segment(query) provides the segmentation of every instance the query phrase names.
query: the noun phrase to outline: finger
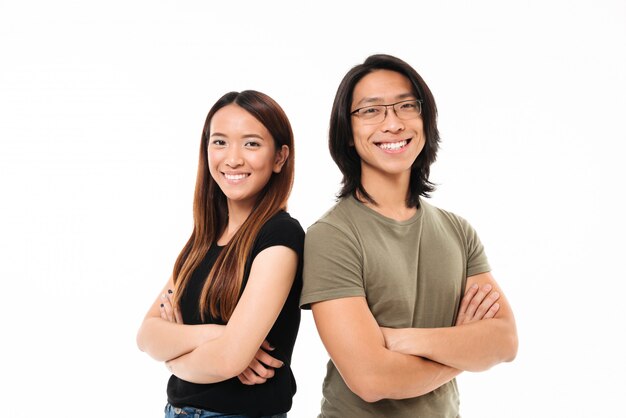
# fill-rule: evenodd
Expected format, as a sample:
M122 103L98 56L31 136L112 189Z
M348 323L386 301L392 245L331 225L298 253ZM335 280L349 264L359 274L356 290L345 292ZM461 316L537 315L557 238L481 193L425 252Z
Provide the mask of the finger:
M485 315L494 303L499 299L500 295L499 293L494 291L489 294L482 302L476 311L474 316L474 320L479 320L484 319Z
M459 312L455 323L456 326L461 325L465 323L466 317L465 313L461 312Z
M167 315L165 311L164 305L162 302L160 305L160 316L163 320L167 321Z
M495 316L498 311L500 307L499 303L494 303L489 309L485 315L483 319L487 319L495 317Z
M465 314L469 305L470 302L478 290L478 284L474 284L468 288L461 302L460 308L459 309L459 313Z
M168 289L166 295L167 299L171 306L174 306L173 299L173 291L170 289Z
M182 318L182 314L179 308L176 308L174 311L176 323L181 324L183 324L184 323Z
M250 379L249 380L245 373L247 369L246 369L238 376L237 377L241 383L242 383L245 385L254 385L254 381L253 383ZM252 374L254 374L253 372Z
M258 375L249 367L241 374L243 374L245 378L249 381L249 384L260 384L264 383L268 380Z
M267 351L272 351L276 348L272 346L271 345L267 340L264 340L261 346L261 348Z
M469 320L471 320L474 318L476 311L484 299L487 294L491 291L492 286L489 284L485 284L480 288L471 300L468 306L466 314Z
M180 323L182 323L182 321L178 321L179 317L178 318L178 313L179 313L177 308L173 308L175 307L173 291L170 289L168 289L166 296L169 303L169 305L172 311L172 318L173 322Z
M237 377L242 384L247 385L253 385L253 383L248 380L242 372L241 374L237 376Z
M477 292L479 288L477 284L474 284L468 288L461 302L455 325L461 325L467 322L468 319L467 314L467 309L470 303L470 302Z
M248 367L250 369L258 376L262 378L267 379L274 377L274 369L265 365L261 363L256 359L253 359Z
M169 300L165 294L161 294L161 305L162 305L167 317L168 322L175 322L171 302L170 304Z
M274 368L278 368L282 367L284 363L280 360L274 357L273 357L261 349L259 349L256 354L255 358L264 364L270 367Z

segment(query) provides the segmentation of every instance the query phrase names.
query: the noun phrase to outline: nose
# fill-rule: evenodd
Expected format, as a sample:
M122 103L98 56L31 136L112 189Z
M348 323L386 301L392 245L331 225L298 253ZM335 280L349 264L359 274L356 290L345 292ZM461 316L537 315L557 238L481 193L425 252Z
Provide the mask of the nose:
M243 165L243 159L237 147L232 147L226 156L225 163L228 167L233 168Z
M381 129L385 132L402 132L405 128L404 121L398 117L395 110L393 106L385 107L385 118L381 125Z

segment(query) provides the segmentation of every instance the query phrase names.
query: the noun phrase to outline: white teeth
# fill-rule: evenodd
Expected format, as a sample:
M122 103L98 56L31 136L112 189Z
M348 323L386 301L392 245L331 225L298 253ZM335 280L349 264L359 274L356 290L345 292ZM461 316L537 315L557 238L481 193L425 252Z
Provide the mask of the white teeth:
M235 174L237 175L227 174L225 172L224 176L225 174L226 179L231 180L240 180L248 176L247 174Z
M391 143L382 143L377 145L382 149L387 150L396 150L401 148L405 146L408 142L407 140L403 140L403 141Z

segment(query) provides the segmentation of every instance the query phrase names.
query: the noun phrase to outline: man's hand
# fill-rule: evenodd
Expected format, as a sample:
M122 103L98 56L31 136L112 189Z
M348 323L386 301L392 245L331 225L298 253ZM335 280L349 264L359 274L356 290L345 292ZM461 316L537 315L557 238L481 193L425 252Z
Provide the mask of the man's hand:
M480 288L476 283L468 288L461 302L455 326L466 324L484 319L494 318L500 307L497 301L501 295L497 292L492 290L491 284L485 284Z
M500 307L497 301L500 296L498 292L492 290L491 284L486 284L481 287L475 284L468 288L461 302L455 326L466 324L484 319L494 318ZM414 340L415 329L411 328L403 328L397 329L380 327L385 340L385 345L389 350L406 354L419 355L419 343L424 343L426 342Z

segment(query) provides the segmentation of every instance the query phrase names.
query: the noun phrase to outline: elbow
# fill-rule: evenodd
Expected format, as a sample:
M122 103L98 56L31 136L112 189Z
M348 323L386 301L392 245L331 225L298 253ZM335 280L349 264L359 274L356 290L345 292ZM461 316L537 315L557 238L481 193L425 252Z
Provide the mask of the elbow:
M136 343L139 350L146 353L147 345L146 339L144 335L144 330L143 324L138 331L136 337Z
M504 360L506 362L511 362L517 357L519 343L517 334L516 332L512 332L508 339L507 350Z
M244 372L252 360L253 359L246 360L236 353L237 350L230 350L230 352L226 353L215 366L214 373L222 380L227 380L237 376Z
M352 392L364 401L368 403L374 403L387 397L382 393L378 384L377 386L376 379L372 376L355 376L353 377L349 377L345 379L345 383Z
M501 362L512 362L516 358L518 350L518 345L519 345L517 332L515 326L512 326L504 336L501 347Z
M486 361L481 364L476 364L475 367L468 367L465 371L474 372L481 372L486 371L498 364L506 362L511 362L516 358L518 349L518 340L516 332L512 332L503 339L499 349L494 353L490 360L485 359Z
M360 398L364 401L368 403L373 403L378 401L384 399L381 393L373 388L365 387L354 387L354 390L349 386L352 391Z
M210 384L225 381L237 376L245 370L245 367L239 367L228 359L220 358L217 362L208 364L205 365L208 367L193 367L187 364L175 370L170 369L172 373L180 377L185 380L195 384Z
M153 340L151 340L149 333L146 328L142 325L137 334L136 339L136 343L139 350L147 354L155 360L158 361L166 361L171 360L171 358L165 357L158 348Z
M155 344L154 339L154 335L152 323L151 319L145 319L142 323L137 332L136 337L136 343L139 350L148 354L154 358L153 348Z

